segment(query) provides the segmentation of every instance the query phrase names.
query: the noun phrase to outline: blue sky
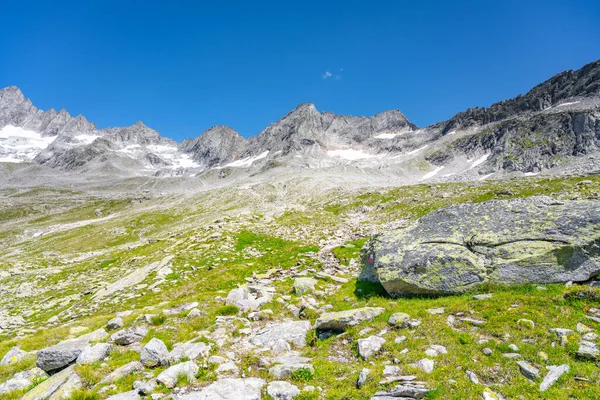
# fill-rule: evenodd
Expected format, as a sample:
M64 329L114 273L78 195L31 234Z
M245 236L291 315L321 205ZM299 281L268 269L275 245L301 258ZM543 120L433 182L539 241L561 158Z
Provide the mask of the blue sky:
M131 125L140 119L163 135L179 140L196 136L213 125L229 125L247 137L255 135L303 102L314 102L319 110L352 115L371 115L389 109L399 109L419 127L445 119L471 106L485 106L524 92L558 72L578 68L600 57L600 4L597 0L491 1L460 0L452 1L239 1L20 1L2 0L0 46L0 87L16 85L40 108L65 108L73 115L82 114L101 127Z

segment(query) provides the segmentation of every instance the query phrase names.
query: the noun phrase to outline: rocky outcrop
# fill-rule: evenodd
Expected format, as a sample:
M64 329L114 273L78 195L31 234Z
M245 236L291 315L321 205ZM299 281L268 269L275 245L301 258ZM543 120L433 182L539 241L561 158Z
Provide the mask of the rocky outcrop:
M367 243L364 252L371 255L365 268L373 268L378 279L389 294L395 296L415 294L448 294L465 292L488 282L499 284L547 283L588 280L600 273L600 203L592 201L579 201L559 202L547 197L536 197L527 199L522 199L455 206L430 213L407 228L388 232L373 238Z
M237 159L243 150L245 142L242 136L237 132L231 128L226 126L217 126L211 128L203 133L195 139L188 139L184 141L179 145L179 149L183 152L191 155L193 159L201 164L206 168L210 168L231 162Z

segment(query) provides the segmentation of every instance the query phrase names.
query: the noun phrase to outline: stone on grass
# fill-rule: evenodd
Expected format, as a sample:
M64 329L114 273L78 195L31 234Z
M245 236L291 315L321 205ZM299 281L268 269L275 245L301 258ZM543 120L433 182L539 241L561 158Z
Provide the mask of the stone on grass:
M145 367L151 367L164 366L169 364L169 352L166 345L161 340L156 338L152 338L142 349L140 353L140 360Z
M485 388L482 395L483 400L504 400L504 397L501 395L497 393L496 393L489 388Z
M400 328L404 328L408 327L408 321L410 320L410 316L408 314L404 313L393 313L388 320L388 324L393 327Z
M122 328L124 326L124 322L122 318L118 317L116 317L112 319L106 324L106 329L110 330L114 330Z
M18 346L15 346L10 349L3 357L0 361L0 366L5 366L17 363L27 357L29 353L20 349Z
M482 351L484 355L489 356L491 356L493 354L493 350L489 348L484 348Z
M262 389L266 384L265 380L258 378L226 378L217 380L205 388L198 392L192 392L178 397L178 400L262 400Z
M126 346L134 343L141 342L147 334L149 332L145 327L139 326L134 327L122 330L115 333L111 337L111 341L118 345Z
M540 376L539 369L533 366L533 365L526 361L518 361L517 363L523 376L524 376L529 379L533 380L537 380Z
M71 378L71 376L75 374L74 370L74 366L70 366L53 375L29 391L21 397L21 400L33 400L48 399L54 393Z
M471 382L475 384L479 384L479 380L477 376L473 371L467 370L466 373L467 376Z
M38 351L36 365L46 372L56 370L64 367L76 361L78 357L83 351L89 345L87 341L77 340L72 341L62 342L56 345Z
M473 297L474 300L482 300L489 299L493 297L493 294L489 293L485 294L481 294L475 295Z
M357 343L358 352L360 357L366 360L370 358L375 354L380 351L382 347L386 340L378 336L371 336L364 339L359 339Z
M48 377L48 374L39 368L35 367L35 368L25 371L17 373L10 379L0 384L0 396L12 392L19 390L22 390L29 387L33 384L35 380L44 379Z
M276 346L280 340L282 340L298 348L303 348L306 344L306 336L312 327L310 321L291 321L280 323L272 324L260 330L250 338L250 342L256 346L268 348L272 348Z
M300 296L305 294L314 292L315 286L318 282L318 281L312 278L304 277L296 278L293 284L293 288L295 293Z
M113 345L108 343L99 343L93 346L85 348L78 357L76 361L79 364L88 364L103 360L107 357L113 348Z
M370 400L391 400L396 399L400 400L409 399L424 399L431 390L423 386L409 384L403 384L397 386L391 390L376 392Z
M284 381L273 381L268 384L267 389L267 394L274 400L291 400L300 394L300 391L297 386Z
M185 376L190 383L194 381L199 369L197 365L192 361L188 361L178 364L174 365L159 374L156 378L157 382L161 383L168 388L173 388L177 385L177 381L180 376Z
M577 356L581 358L594 360L600 358L600 350L596 347L595 347L588 345L582 345L584 344L580 345L576 353Z
M571 281L579 282L588 280L597 274L600 257L597 252L587 251L600 240L600 202L592 200L558 201L550 197L540 196L527 198L491 201L482 203L456 205L430 212L407 227L390 230L373 237L364 245L365 260L374 260L365 264L365 269L375 270L377 279L391 296L404 296L412 294L454 294L476 289L487 284L557 283ZM479 246L485 247L485 252L473 251ZM469 237L466 232L477 232Z
M294 360L290 362L284 362L280 364L275 365L269 369L269 374L280 380L287 379L295 372L301 370L305 370L309 371L311 375L314 374L314 367L307 362L298 362ZM297 358L301 359L298 361L304 361L302 356Z
M143 371L144 369L143 364L138 361L133 361L126 364L116 369L106 376L100 381L101 384L105 384L114 382L124 377L133 373Z
M533 329L535 328L535 324L534 321L527 319L519 319L517 322L518 325L524 327L531 328L529 329Z
M141 399L138 390L133 390L128 392L120 393L109 397L105 400L137 400Z
M365 368L364 367L361 371L357 380L357 384L356 384L358 389L361 389L364 384L365 384L368 377L371 371L369 369Z
M540 386L540 391L544 391L551 387L563 374L569 372L570 368L568 365L564 364L559 366L552 366L546 367L549 371L544 378Z
M326 330L337 331L344 331L348 328L367 321L371 321L380 314L384 312L384 308L376 307L365 307L363 308L353 309L344 311L327 313L320 316L316 321L315 326L317 330L326 331Z
M412 365L416 367L429 374L429 373L433 372L434 366L434 361L426 358L420 360L413 364Z

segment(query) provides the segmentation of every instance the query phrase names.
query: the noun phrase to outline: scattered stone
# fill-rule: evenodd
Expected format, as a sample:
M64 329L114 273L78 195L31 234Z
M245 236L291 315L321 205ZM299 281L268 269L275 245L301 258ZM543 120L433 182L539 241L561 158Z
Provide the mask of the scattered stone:
M312 278L303 277L301 278L296 278L293 285L294 292L298 295L301 296L305 294L314 292L315 286L318 282L318 281Z
M410 316L408 314L404 313L393 313L388 320L388 324L393 327L400 328L404 328L408 327L408 321L410 320Z
M141 342L147 334L149 332L145 327L139 326L134 327L122 330L115 333L111 336L111 339L115 344L124 346L139 342Z
M198 302L192 302L190 303L185 303L175 307L168 309L162 310L163 314L168 315L177 315L196 308L199 304Z
M102 384L105 384L115 382L120 379L135 372L139 372L144 370L143 364L138 361L133 361L120 367L113 371L99 382Z
M141 398L137 390L134 390L126 392L110 396L105 400L137 400L141 399Z
M8 351L3 357L0 361L0 366L5 366L18 363L29 355L29 353L20 349L17 345Z
M122 318L118 317L116 317L112 319L106 324L106 329L110 330L114 330L122 328L124 326L124 322Z
M116 317L123 318L130 316L134 313L133 312L132 310L127 310L125 311L117 312L116 315Z
M63 370L53 375L29 391L21 397L21 400L33 400L48 399L64 385L75 374L73 366L69 366Z
M169 353L168 359L170 364L174 364L178 363L185 357L191 360L195 360L201 357L208 357L211 347L212 346L202 342L194 342L192 341L181 344L181 343L175 345L174 349Z
M594 332L590 332L585 334L581 337L585 340L589 341L593 341L597 340L599 336Z
M484 355L489 356L491 356L493 354L493 350L489 348L484 348L482 351Z
M241 287L230 291L226 299L226 304L231 305L237 306L240 310L244 312L249 311L253 311L258 309L264 304L270 301L269 296L262 296L258 298L252 293L248 287Z
M381 391L374 394L371 400L391 400L396 399L401 400L420 399L424 399L431 390L422 385L412 384L403 384L399 385L392 389L387 391Z
M539 370L531 364L526 361L518 361L517 363L520 369L520 372L527 378L532 380L536 380L539 379L540 375Z
M592 328L579 322L578 322L576 326L576 328L577 332L582 333L592 332L593 330Z
M369 369L365 368L364 367L361 371L357 380L357 388L360 389L361 389L364 384L365 384L368 377L371 371Z
M214 382L199 392L193 392L178 397L178 400L262 400L262 388L267 384L263 379L255 378L248 378L244 379L238 378L224 378Z
M187 315L187 318L197 318L202 316L202 312L196 308L195 308L191 310L190 311Z
M483 394L482 393L483 400L504 400L504 397L499 394L494 392L489 388L485 388Z
M300 394L300 391L297 386L284 381L273 381L268 384L267 389L267 394L274 400L291 400Z
M502 353L503 357L510 359L515 359L523 357L518 353Z
M146 367L151 367L164 366L169 364L169 352L166 345L161 340L156 338L152 338L142 349L140 353L140 360L142 364Z
M425 354L431 357L436 357L441 354L446 354L448 353L446 347L439 345L430 345L428 349L425 350Z
M425 358L418 361L414 364L411 364L414 366L420 369L429 374L429 373L433 372L435 361Z
M276 378L281 380L289 378L292 372L303 369L309 370L312 373L314 373L314 367L309 363L310 359L305 357L293 356L285 356L279 357L274 360L275 365L269 369L269 373Z
M487 294L482 294L474 295L473 298L475 300L482 300L489 299L493 297L493 294L489 293Z
M473 371L467 370L466 373L467 376L471 382L475 384L479 384L479 380L477 376Z
M439 308L431 308L426 310L429 314L434 315L443 314L445 313L445 309L441 307Z
M460 318L459 320L466 323L476 326L481 326L485 324L485 321L471 318Z
M80 354L76 360L77 364L87 364L96 362L105 359L113 348L113 345L106 343L99 343L93 346L86 347Z
M138 391L139 395L149 395L153 392L157 385L156 379L152 379L146 382L140 381L135 381L133 385L133 388Z
M39 368L38 367L25 371L17 373L10 379L0 384L0 396L10 393L15 391L22 390L29 387L33 384L35 380L39 380L43 379L48 378L48 374Z
M197 365L192 361L189 361L174 365L159 374L156 378L157 382L161 383L168 388L174 388L177 383L178 377L185 375L190 382L194 382L199 369Z
M70 341L62 342L56 345L38 351L36 365L43 370L47 372L62 368L76 361L78 357L86 347L89 347L88 342L80 340Z
M349 327L355 326L363 322L371 321L380 314L384 312L384 308L376 307L363 307L365 308L354 309L338 312L326 313L320 316L316 321L315 327L318 330L344 331Z
M519 350L518 346L515 345L515 344L511 344L507 347L514 352L518 352Z
M540 385L540 391L545 391L550 387L565 373L569 372L570 368L568 365L564 364L559 366L552 366L546 367L549 371L545 377Z
M399 336L401 337L397 337L394 341L394 343L399 344L400 344L407 340L407 337L405 336Z
M375 354L380 351L382 347L386 340L378 336L371 336L364 339L359 339L357 343L358 350L359 356L365 360L369 359Z
M262 329L250 338L250 342L256 346L269 348L273 349L278 343L281 340L293 345L298 348L303 348L306 344L306 336L312 327L310 321L292 321L269 325Z
M600 350L596 347L591 346L582 344L583 345L580 345L576 353L577 356L581 358L587 359L591 359L593 360L599 358L600 354Z

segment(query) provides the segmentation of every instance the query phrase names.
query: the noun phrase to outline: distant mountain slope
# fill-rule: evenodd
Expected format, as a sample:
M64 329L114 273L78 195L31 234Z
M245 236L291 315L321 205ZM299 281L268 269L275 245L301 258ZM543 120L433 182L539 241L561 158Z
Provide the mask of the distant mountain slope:
M580 158L593 154L600 149L600 60L575 71L562 72L530 90L527 94L494 104L488 108L473 108L457 114L449 120L419 129L398 110L386 111L371 117L342 116L327 112L319 112L311 102L302 104L255 136L246 140L229 126L218 126L211 128L196 138L177 143L139 122L129 127L99 129L82 116L72 117L67 111L39 110L15 86L0 90L0 162L33 162L55 169L67 171L128 176L151 175L164 177L182 175L193 176L215 170L239 169L248 174L259 174L269 170L291 171L309 168L334 168L352 165L365 170L381 170L406 181L484 179L490 176L516 172L536 174L549 169L566 169ZM577 168L600 168L600 162L591 162Z

